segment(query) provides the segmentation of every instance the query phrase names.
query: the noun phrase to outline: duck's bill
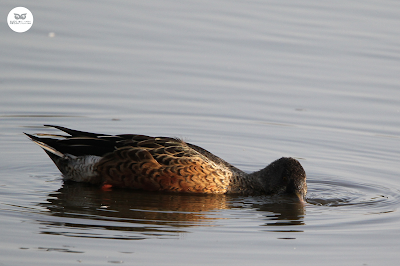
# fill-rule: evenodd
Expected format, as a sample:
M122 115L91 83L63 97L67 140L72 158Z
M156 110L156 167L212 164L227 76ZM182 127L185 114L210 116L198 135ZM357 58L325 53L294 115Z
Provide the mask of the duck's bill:
M295 196L297 200L298 198L299 202L304 203L306 203L306 193L301 192L297 192L296 191Z

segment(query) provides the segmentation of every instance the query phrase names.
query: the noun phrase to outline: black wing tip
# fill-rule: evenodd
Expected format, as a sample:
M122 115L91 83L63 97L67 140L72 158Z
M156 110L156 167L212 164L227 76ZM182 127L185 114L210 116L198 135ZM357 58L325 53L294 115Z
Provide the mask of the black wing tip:
M65 132L66 133L71 134L67 131L73 131L71 132L76 131L65 127L54 125L45 124L42 126L47 127L55 128L57 129Z
M60 126L54 125L45 124L42 126L47 127L49 127L57 129L64 132L65 133L66 133L70 136L59 136L61 137L68 138L79 137L83 137L96 138L110 136L112 135L94 133L76 130ZM29 137L35 140L41 138L38 138L29 134L27 134ZM42 135L46 135L48 134L44 134Z
M22 133L24 134L32 140L36 140L39 139L39 138L33 135L29 134L25 132Z

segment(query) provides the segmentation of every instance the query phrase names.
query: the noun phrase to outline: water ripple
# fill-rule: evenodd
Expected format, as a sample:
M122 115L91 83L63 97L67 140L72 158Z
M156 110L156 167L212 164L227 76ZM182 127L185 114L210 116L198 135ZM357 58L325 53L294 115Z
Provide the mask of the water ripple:
M342 211L360 212L368 214L386 213L395 211L400 203L400 190L392 187L388 187L371 183L360 182L356 180L354 181L330 177L324 177L318 180L312 180L308 181L309 185L309 191L307 197L307 202L312 205L319 206L333 207L338 208Z

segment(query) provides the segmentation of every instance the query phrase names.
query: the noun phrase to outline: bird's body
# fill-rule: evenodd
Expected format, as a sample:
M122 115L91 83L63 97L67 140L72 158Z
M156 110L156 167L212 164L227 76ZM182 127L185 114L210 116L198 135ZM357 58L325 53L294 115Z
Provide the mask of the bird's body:
M161 137L151 137L143 135L126 134L120 135L105 135L79 131L57 126L51 126L70 134L66 136L42 134L38 137L27 134L33 141L43 148L63 174L63 179L117 187L139 189L151 191L160 191L206 193L271 194L287 193L295 194L303 200L307 192L306 177L304 170L298 161L292 158L282 158L275 161L262 170L249 174L244 172L202 148L175 138Z

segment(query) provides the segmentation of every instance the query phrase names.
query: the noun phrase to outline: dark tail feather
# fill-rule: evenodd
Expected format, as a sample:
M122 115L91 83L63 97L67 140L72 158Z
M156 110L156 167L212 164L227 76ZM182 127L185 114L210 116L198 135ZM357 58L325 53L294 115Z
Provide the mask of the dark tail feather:
M82 156L87 155L102 156L115 150L115 139L120 139L119 137L85 132L74 130L57 126L51 126L66 132L72 136L65 135L41 134L36 134L37 136L25 133L28 137L46 151L58 156L58 157L62 157L67 154L75 156Z
M54 139L48 138L41 138L31 135L27 133L23 133L26 135L34 142L42 148L50 157L50 158L54 160L55 157L54 156L60 157L60 158L64 157L64 154L60 152L51 146L51 143L55 141Z
M67 128L59 126L51 125L43 125L47 127L52 127L60 130L70 135L72 136L70 137L88 137L95 138L101 136L110 136L105 134L101 134L86 132L82 131L74 130Z

